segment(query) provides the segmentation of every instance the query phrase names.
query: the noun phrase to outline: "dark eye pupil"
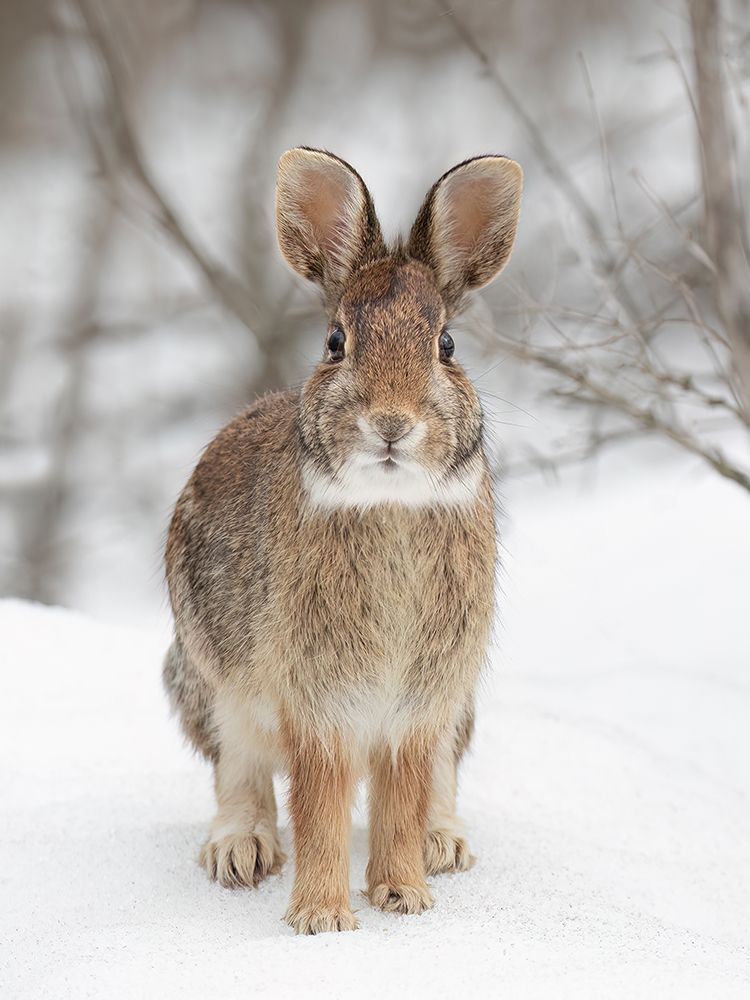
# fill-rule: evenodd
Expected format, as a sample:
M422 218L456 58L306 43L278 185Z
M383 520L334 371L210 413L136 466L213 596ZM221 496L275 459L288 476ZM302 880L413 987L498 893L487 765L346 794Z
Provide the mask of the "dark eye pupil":
M327 341L327 347L330 354L331 360L341 360L344 356L344 349L346 337L343 331L339 328L334 328L330 334Z
M439 341L439 347L441 360L447 360L451 358L454 352L455 346L452 336L447 331L443 331L440 336Z

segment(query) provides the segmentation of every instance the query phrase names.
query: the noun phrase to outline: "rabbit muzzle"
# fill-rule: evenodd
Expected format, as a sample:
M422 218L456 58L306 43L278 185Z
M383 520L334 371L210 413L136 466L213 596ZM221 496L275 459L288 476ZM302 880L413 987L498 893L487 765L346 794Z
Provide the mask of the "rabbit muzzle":
M419 445L424 441L427 433L427 423L399 413L376 414L358 417L357 425L361 435L362 445L361 452L364 459L370 459L374 467L380 467L382 471L389 471L401 466L417 462Z

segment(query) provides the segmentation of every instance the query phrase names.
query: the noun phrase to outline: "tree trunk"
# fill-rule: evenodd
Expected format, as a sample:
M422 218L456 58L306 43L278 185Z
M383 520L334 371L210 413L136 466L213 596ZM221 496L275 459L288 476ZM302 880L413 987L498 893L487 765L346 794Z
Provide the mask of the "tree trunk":
M717 307L732 347L735 366L742 386L745 408L750 411L750 264L748 258L747 224L738 190L735 138L723 69L721 41L721 16L719 0L689 0L690 18L693 42L696 101L705 208L705 224L707 248L716 268L715 287Z

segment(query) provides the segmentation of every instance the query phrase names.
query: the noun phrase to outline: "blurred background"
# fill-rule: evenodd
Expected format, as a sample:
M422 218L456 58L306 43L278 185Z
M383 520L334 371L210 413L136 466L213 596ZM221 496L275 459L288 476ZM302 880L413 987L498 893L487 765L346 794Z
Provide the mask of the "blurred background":
M326 147L354 164L371 188L387 237L407 230L429 185L455 163L482 152L506 153L523 163L526 180L519 241L505 276L477 298L453 330L458 351L481 391L511 540L515 513L528 502L555 504L556 480L573 484L573 497L636 482L644 496L657 482L662 496L713 481L712 496L742 496L749 507L750 290L747 243L750 5L746 0L675 0L668 2L597 0L189 0L3 0L0 10L0 593L80 608L114 620L146 620L164 613L161 550L171 507L202 449L221 425L259 393L303 380L321 354L326 320L316 290L291 274L277 251L273 223L275 168L280 153L296 144Z

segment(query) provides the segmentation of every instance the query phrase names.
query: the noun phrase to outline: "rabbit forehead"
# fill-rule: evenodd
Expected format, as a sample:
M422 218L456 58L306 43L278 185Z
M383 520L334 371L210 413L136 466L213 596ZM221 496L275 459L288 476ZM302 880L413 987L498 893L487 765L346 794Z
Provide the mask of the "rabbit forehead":
M343 326L354 332L356 344L362 337L396 335L407 333L422 334L424 338L431 338L445 323L445 307L432 272L417 261L386 259L377 262L361 270L352 278L339 303L338 314Z

